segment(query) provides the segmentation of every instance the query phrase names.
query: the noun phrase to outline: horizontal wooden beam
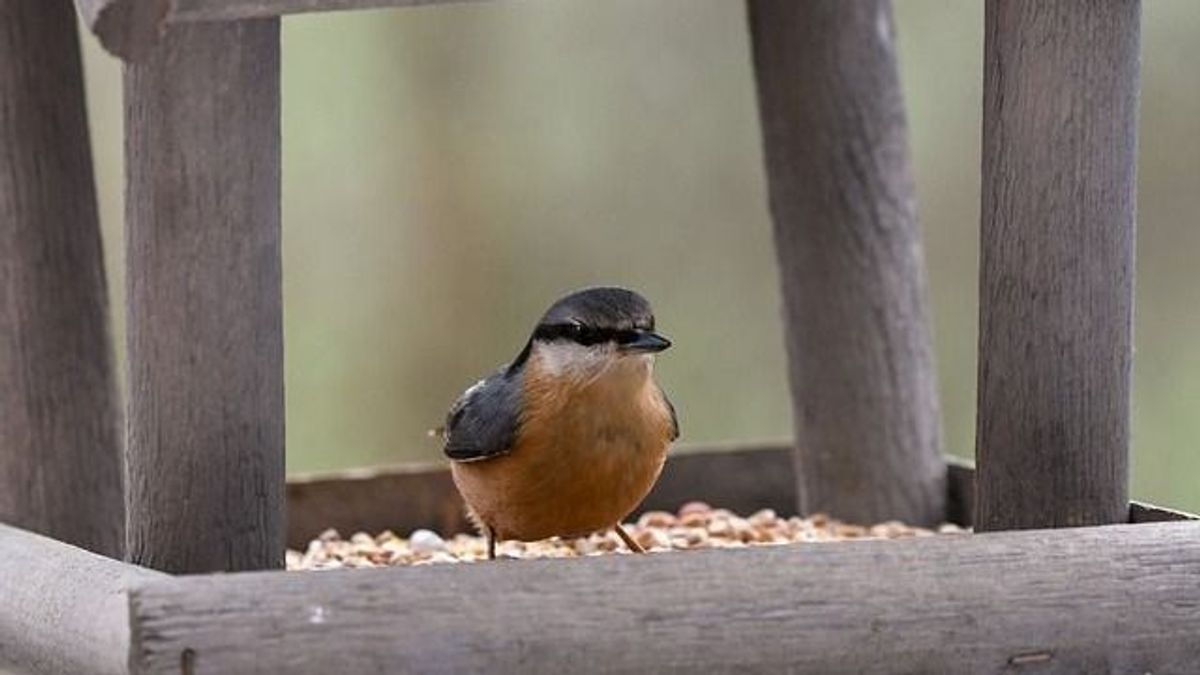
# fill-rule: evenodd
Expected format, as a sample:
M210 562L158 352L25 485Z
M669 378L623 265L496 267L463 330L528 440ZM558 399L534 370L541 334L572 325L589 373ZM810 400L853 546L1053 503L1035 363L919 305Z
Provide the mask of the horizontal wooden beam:
M359 531L376 533L389 529L402 534L423 527L446 533L471 531L462 503L444 462L324 473L293 477L287 487L287 539L289 547L301 549L322 531L332 526L343 534ZM767 507L782 513L794 513L797 506L791 447L783 442L758 444L686 446L673 451L656 486L638 510L675 510L688 501L700 500L745 514Z
M368 570L180 577L146 583L131 593L135 673L178 673L181 663L192 663L197 672L581 672L992 672L1190 672L1200 658L1200 523L1182 522L780 547Z
M169 25L190 22L234 21L252 18L266 18L298 13L395 7L405 7L472 2L478 0L74 0L85 23L108 51L126 60L139 61L149 57Z
M346 535L358 531L377 533L389 529L402 534L423 527L447 534L472 530L445 463L426 463L318 473L291 477L287 487L287 546L301 550L322 531L331 527ZM688 445L673 451L656 486L634 515L649 510L676 510L688 501L699 500L746 515L765 507L787 515L796 513L796 484L791 446L781 441L751 444ZM947 456L947 521L964 526L973 525L974 469L970 461ZM1136 502L1130 504L1129 523L1197 518L1191 514Z
M21 672L62 674L83 673L104 675L128 672L130 640L127 589L136 583L165 579L167 575L117 561L20 529L0 524L0 611L0 671L9 666Z
M278 16L289 14L394 7L411 7L444 4L459 4L481 0L175 0L173 9L168 19L175 22L196 21L223 21Z

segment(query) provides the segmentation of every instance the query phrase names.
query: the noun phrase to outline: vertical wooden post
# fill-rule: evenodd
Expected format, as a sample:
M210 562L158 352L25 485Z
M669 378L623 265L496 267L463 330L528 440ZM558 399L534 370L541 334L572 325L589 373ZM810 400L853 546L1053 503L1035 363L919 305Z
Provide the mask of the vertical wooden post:
M928 323L923 263L889 1L840 2L836 0L749 0L749 11L770 201L782 282L796 436L800 507L803 512L821 511L862 523L894 518L927 525L945 517L945 468L940 452L940 421Z
M69 0L6 0L0 4L0 519L111 556L121 557L124 546L123 472L107 313L107 299L74 12Z
M284 421L280 236L279 24L277 19L175 26L143 64L126 65L128 329L130 376L129 429L129 542L132 561L171 573L282 567L284 540Z
M1127 514L1137 104L1138 100L1140 3L1136 0L989 0L986 5L980 295L979 382L977 441L978 482L976 527L982 530L1093 525L1125 521Z

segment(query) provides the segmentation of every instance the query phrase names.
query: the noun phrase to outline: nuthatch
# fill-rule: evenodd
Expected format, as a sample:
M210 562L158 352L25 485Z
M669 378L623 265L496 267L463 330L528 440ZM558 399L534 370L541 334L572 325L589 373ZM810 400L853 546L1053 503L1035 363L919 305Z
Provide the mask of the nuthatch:
M444 452L452 461L452 476L469 509L470 515L487 537L488 557L494 559L496 539L538 540L554 536L579 537L613 527L629 548L640 553L642 549L619 525L640 503L659 477L669 445L679 436L674 408L652 377L654 355L672 344L654 331L654 317L648 302L639 294L622 288L600 287L575 292L554 303L542 317L521 353L508 365L466 390L450 408L444 429Z

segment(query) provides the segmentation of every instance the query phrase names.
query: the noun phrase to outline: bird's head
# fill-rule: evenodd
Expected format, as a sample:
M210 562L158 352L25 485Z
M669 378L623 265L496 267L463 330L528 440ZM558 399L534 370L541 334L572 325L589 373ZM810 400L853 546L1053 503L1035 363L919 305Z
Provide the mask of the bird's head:
M534 330L525 351L514 365L518 365L528 358L536 358L541 368L549 373L589 377L615 366L620 370L643 371L648 375L653 361L653 355L670 347L672 342L654 331L655 319L648 301L636 292L616 287L595 287L574 292L555 302L545 313Z

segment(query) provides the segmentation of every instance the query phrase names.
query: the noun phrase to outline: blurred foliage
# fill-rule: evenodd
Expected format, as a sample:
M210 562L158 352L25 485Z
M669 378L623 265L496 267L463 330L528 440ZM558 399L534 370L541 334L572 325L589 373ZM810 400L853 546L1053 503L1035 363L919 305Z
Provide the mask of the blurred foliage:
M680 409L685 441L786 437L791 431L777 289L743 5L725 0L533 0L289 17L283 28L284 253L289 469L296 471L435 458L439 447L424 435L462 388L517 352L537 315L559 294L584 284L615 283L640 289L655 303L662 328L678 345L659 360L659 375ZM1200 248L1200 91L1193 72L1200 59L1200 5L1193 0L1156 0L1144 4L1135 386L1134 494L1164 503L1200 511L1200 285L1193 257ZM948 451L970 455L973 447L983 5L952 0L898 0L895 7L931 287ZM92 122L118 342L123 341L120 67L86 38L85 47Z

